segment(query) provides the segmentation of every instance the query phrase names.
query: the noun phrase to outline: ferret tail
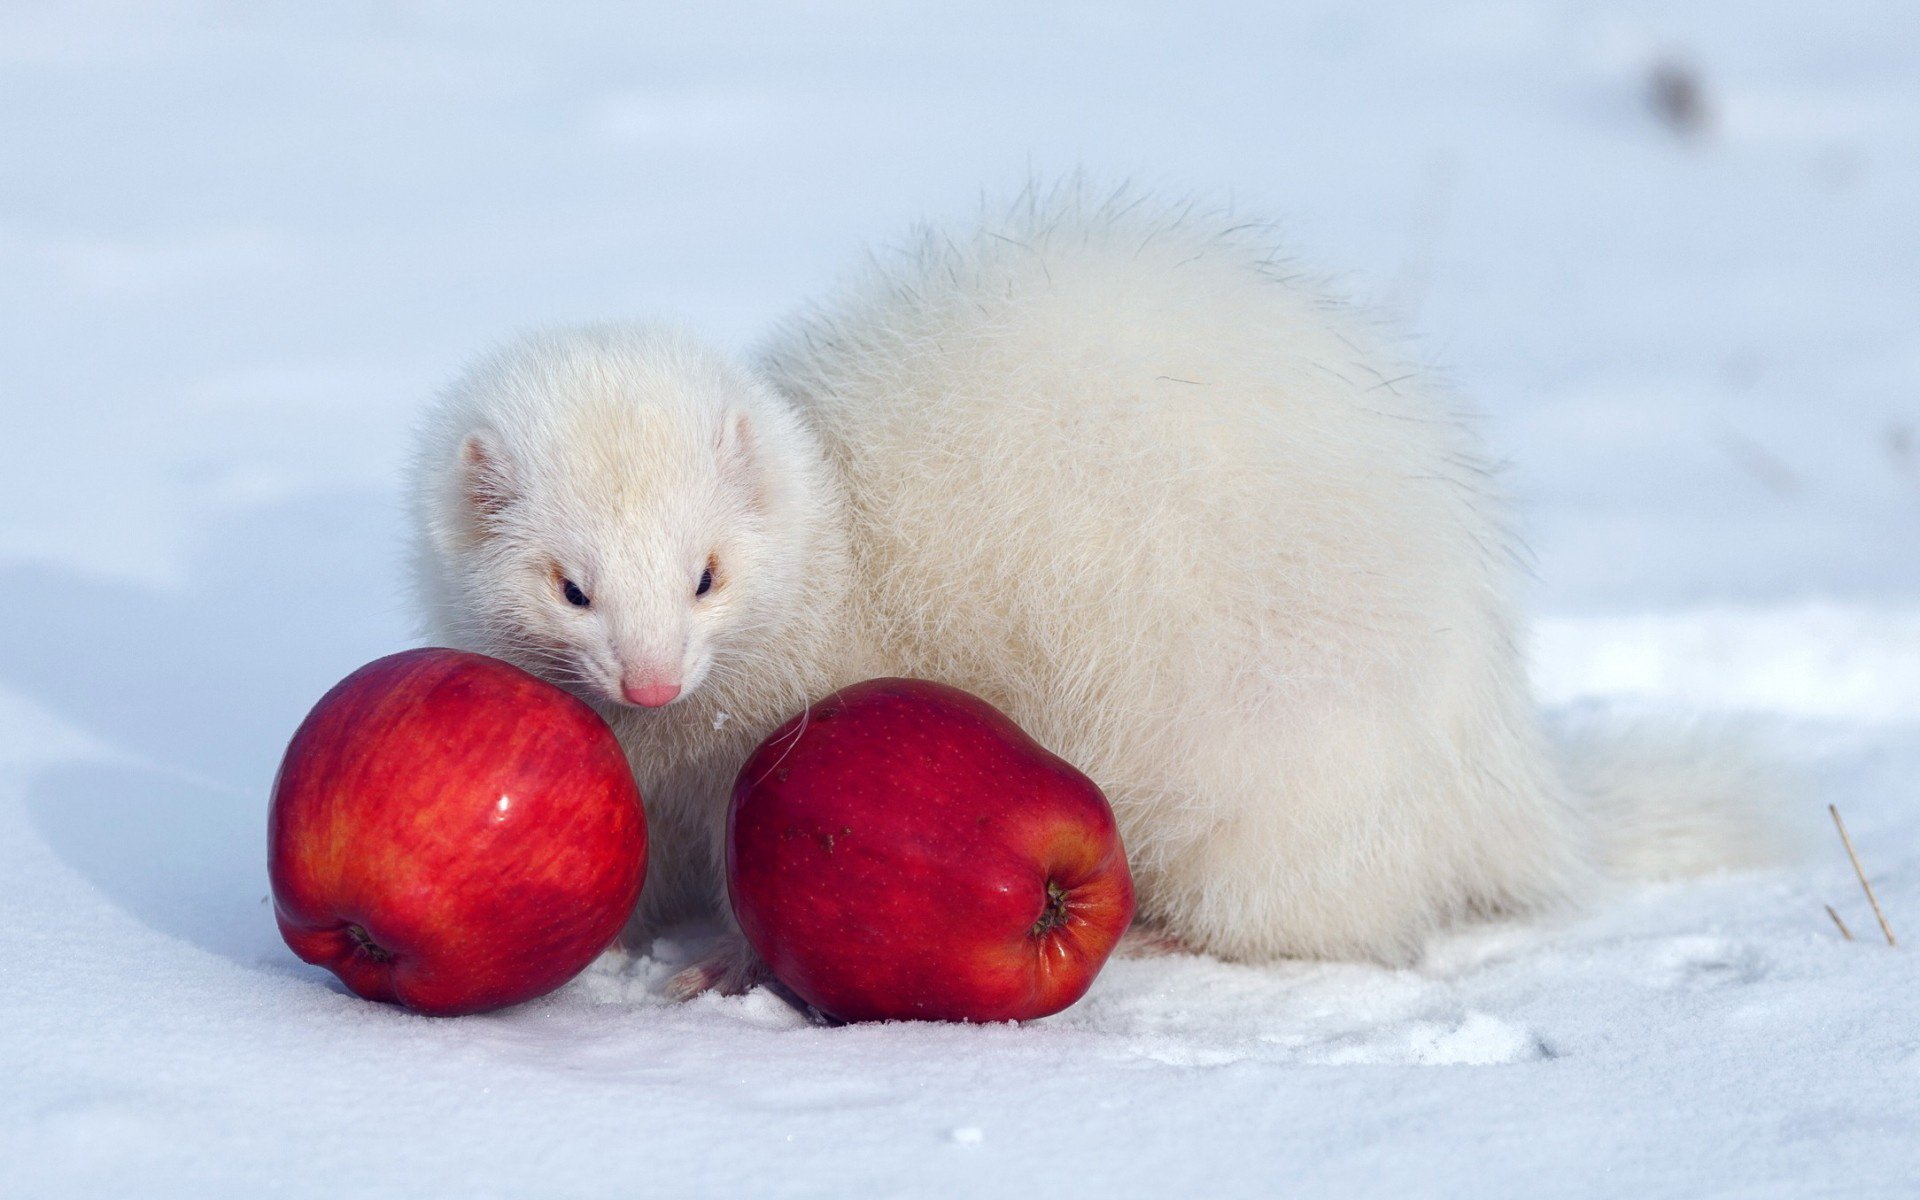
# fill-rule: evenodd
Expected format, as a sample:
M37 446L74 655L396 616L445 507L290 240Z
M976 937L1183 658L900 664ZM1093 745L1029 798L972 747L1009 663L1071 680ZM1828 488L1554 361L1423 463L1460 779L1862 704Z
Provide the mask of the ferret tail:
M1600 841L1602 865L1611 877L1622 880L1661 880L1782 865L1804 856L1811 828L1806 816L1808 788L1795 771L1760 752L1755 734L1733 729L1630 727L1580 733L1560 739L1562 769L1569 784L1586 803Z

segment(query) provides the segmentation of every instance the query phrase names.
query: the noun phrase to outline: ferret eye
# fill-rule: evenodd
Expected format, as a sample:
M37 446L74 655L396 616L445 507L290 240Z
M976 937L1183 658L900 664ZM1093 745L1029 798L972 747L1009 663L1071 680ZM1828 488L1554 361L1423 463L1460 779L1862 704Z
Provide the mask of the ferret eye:
M568 603L576 607L587 608L591 603L589 598L573 581L564 578L560 580L562 594Z
M713 570L710 564L701 574L695 592L696 597L704 596L710 591L713 585Z

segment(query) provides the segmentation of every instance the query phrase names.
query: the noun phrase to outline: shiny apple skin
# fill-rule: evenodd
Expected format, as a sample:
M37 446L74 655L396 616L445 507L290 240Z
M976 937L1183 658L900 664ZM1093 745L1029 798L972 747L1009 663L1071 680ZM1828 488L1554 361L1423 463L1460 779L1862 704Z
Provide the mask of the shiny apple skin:
M324 696L293 735L274 785L269 820L269 872L279 930L296 955L334 971L354 993L433 1015L463 1015L527 1001L567 983L614 940L635 905L645 875L647 834L641 798L616 738L592 708L562 690L497 659L437 647L394 654L359 668Z
M984 1022L1037 1019L1065 1009L1085 993L1133 916L1133 888L1115 818L1101 790L1082 773L1038 744L998 709L965 691L925 680L875 679L841 689L782 726L759 747L737 777L729 813L727 875L732 908L746 937L780 980L816 1009L845 1021L920 1019Z

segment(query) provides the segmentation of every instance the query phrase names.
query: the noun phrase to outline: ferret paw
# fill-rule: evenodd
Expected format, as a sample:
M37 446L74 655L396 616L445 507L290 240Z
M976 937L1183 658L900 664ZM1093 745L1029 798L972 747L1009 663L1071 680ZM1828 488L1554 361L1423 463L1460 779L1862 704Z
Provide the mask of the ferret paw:
M710 992L725 996L741 995L772 980L771 972L743 938L737 935L726 935L702 957L673 976L666 986L666 997L676 1003Z
M1177 955L1193 955L1197 952L1175 937L1157 928L1136 925L1131 927L1122 935L1113 952L1114 957L1131 959L1163 957Z

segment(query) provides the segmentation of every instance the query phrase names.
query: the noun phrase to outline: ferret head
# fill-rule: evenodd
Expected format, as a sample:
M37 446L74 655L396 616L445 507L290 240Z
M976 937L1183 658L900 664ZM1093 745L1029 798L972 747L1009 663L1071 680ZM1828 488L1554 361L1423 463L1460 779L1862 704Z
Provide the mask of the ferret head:
M717 667L793 600L805 547L794 520L809 510L808 436L787 405L749 372L672 331L598 327L530 339L480 364L446 395L429 424L415 472L424 591L438 629L466 647L504 658L600 704L659 708L696 693Z

